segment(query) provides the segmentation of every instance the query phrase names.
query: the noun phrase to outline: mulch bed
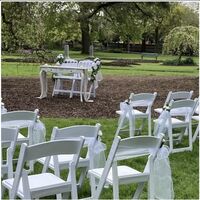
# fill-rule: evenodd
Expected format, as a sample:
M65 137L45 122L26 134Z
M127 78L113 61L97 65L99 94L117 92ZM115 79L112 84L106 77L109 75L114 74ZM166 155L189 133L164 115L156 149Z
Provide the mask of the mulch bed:
M41 100L35 97L40 96L40 83L39 78L2 78L2 100L5 104L5 106L9 111L18 110L32 110L39 108L41 117L63 117L61 118L77 117L98 118L103 117L110 118L119 116L114 112L119 109L119 103L128 98L131 92L137 93L148 92L157 92L158 94L153 108L162 107L169 91L193 90L194 92L193 98L199 96L198 78L188 77L118 77L105 76L103 81L98 86L96 100L92 103L80 102L79 96L75 96L70 100L69 95L53 97L51 95L53 86L53 82L49 77L48 82L48 97Z

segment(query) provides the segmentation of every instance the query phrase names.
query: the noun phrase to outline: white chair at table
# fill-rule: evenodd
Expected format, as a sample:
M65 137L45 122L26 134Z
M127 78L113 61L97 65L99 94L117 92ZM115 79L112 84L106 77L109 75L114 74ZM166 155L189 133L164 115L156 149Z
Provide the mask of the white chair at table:
M153 93L141 93L137 94L131 93L129 98L129 102L131 106L133 109L133 111L132 111L135 117L135 121L137 119L142 119L142 123L138 130L140 132L141 132L144 126L146 118L148 122L148 134L150 137L151 133L151 109L157 95L157 93L155 92ZM142 111L135 108L138 107L142 107L147 109L144 111ZM116 111L117 114L121 114L121 111Z
M191 98L193 94L193 91L182 91L174 92L170 91L168 94L164 104L163 108L159 108L154 109L154 111L160 114L161 113L163 109L164 108L169 105L170 101L172 100L176 101L177 100L192 99Z
M79 162L77 167L81 169L81 174L78 183L78 187L81 187L85 177L88 170L94 168L94 156L95 156L94 152L96 147L95 144L97 143L100 131L101 124L96 124L95 126L85 125L80 125L62 128L58 129L57 127L54 127L51 138L51 140L56 140L69 139L76 138L82 136L85 138L84 147L88 148L87 149L86 156L85 158L81 157L80 158ZM66 166L69 166L71 159L74 155L60 155L58 156L58 160L59 170L67 169L66 168ZM49 157L50 161L48 167L54 171L55 171L55 167L54 162L52 158L50 159ZM37 160L42 164L46 163L45 162L45 158L41 158Z
M91 183L92 199L100 199L100 195L102 191L105 184L111 185L113 188L113 199L119 199L119 185L126 185L132 183L138 183L138 186L134 194L133 198L139 199L139 197L144 187L145 182L151 183L150 178L151 180L151 173L153 165L153 162L160 147L162 143L162 139L164 135L159 135L159 137L149 136L139 136L122 139L117 135L114 140L111 148L104 168L100 168L89 170L90 177L94 177L100 180L99 185L98 183L97 187L91 178ZM122 160L126 160L143 156L148 156L148 160L144 168L143 173L126 165L118 165L118 161L122 162ZM152 199L152 193L154 185L149 184L149 199Z
M64 81L69 80L73 80L73 78L77 75L73 73L71 74L72 73L64 74L60 73L58 74L53 74L53 78L55 82L54 81L54 86L52 96L56 95L54 94L65 93L70 93L70 98L72 97L71 95L72 91L72 87L71 89L65 89L64 86ZM65 61L60 65L63 67L78 67L78 61L74 59L65 59Z
M61 194L64 194L71 191L72 199L78 199L76 180L76 168L84 141L84 137L82 137L78 139L60 140L47 142L34 145L27 146L27 144L22 144L21 146L19 160L17 167L15 178L3 180L2 183L3 191L6 187L9 191L9 198L14 200L17 196L23 199L34 199L42 197L56 194L58 199L62 198ZM41 174L28 175L26 169L24 168L26 161L34 160L43 157L48 157L53 155L54 162L56 167L55 174L47 172L43 169ZM58 156L64 154L72 154L74 155L71 159L70 165L65 167L69 169L68 177L66 181L60 178L60 173L58 167ZM45 165L48 165L48 162L45 162Z
M195 110L194 115L192 117L193 120L197 121L198 124L197 125L195 132L193 136L192 140L194 143L199 135L199 123L200 119L199 112L199 97L198 99L197 106Z
M72 92L70 96L71 97L73 97L74 92L76 94L77 92L81 92L82 95L83 93L83 82L82 75L78 73L76 74L75 75L73 79L72 88ZM81 60L83 61L79 61L78 66L79 67L88 68L89 71L93 69L91 68L97 65L96 64L94 61L90 60ZM75 86L77 82L81 82L77 84L80 84L80 91L75 90ZM95 87L94 86L91 94L94 96L92 97L96 97ZM90 78L87 79L90 80Z
M194 113L197 103L198 100L197 99L193 100L188 99L186 100L182 100L174 101L172 100L169 105L170 110L170 114L167 126L168 130L168 134L169 142L170 152L174 153L178 152L189 151L187 150L192 151L192 116ZM174 148L174 142L179 143L181 142L184 135L188 130L188 134L185 136L188 136L188 145L190 145L186 147ZM183 130L179 133L174 133L173 129L177 129L178 128L182 128ZM177 110L179 109L181 110L180 114L177 114L178 113ZM177 116L172 116L171 112L172 113L176 113L176 115Z
M18 133L18 129L16 128L1 128L1 149L2 153L6 150L6 157L7 158L3 159L3 155L2 154L1 160L1 176L3 179L6 174L7 178L13 178L13 158L16 144Z

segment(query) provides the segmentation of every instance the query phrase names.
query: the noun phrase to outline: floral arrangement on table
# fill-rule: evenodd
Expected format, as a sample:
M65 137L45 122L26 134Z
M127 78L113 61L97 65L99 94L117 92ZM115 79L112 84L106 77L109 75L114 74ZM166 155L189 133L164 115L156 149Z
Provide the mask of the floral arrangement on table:
M59 54L56 58L56 63L62 64L64 62L64 58L63 54Z
M92 61L95 63L93 67L92 65L92 71L90 79L90 81L94 82L96 80L96 76L101 67L101 60L98 58L96 58Z

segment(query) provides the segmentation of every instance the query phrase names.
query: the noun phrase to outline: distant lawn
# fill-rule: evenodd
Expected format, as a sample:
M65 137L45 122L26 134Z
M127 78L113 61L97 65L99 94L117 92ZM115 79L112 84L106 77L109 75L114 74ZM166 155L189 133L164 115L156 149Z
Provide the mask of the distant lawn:
M114 53L98 51L94 51L94 56L103 59L141 59L141 54L140 52L134 53L135 52L127 53ZM2 58L17 58L32 57L36 57L36 54L30 54L14 53L2 52ZM69 55L71 58L78 59L84 59L88 57L88 55L82 55L80 51L71 51L70 49ZM159 60L172 60L177 58L177 56L159 54L158 59ZM52 57L55 58L59 54L63 54L64 52L65 51L57 50L52 50L51 53L47 53L47 55ZM192 57L197 64L199 62L199 58L194 56L193 57ZM144 60L155 60L155 58L145 57L144 56ZM187 57L189 56L183 56L183 59Z
M198 76L198 73L197 66L166 66L162 65L159 63L142 63L139 65L134 65L126 67L122 67L118 66L117 67L111 66L102 66L102 71L103 75L110 75L131 76ZM1 71L2 77L39 77L40 68L40 64L38 63L25 63L17 62L19 63L13 62L2 62L2 66Z

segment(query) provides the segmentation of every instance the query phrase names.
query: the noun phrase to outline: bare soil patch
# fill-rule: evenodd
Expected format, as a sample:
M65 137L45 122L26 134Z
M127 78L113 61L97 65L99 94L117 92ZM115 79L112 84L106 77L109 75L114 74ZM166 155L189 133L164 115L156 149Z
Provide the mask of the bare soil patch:
M193 98L198 97L199 93L198 78L186 77L117 77L105 76L103 81L98 86L96 98L93 103L80 102L79 96L75 96L70 100L69 95L53 97L51 95L53 86L53 82L49 77L48 82L48 97L41 100L35 97L40 96L40 83L39 78L2 78L2 100L5 104L5 106L9 111L18 110L33 110L38 108L42 117L60 117L64 118L75 117L81 117L94 118L105 117L109 118L114 117L118 117L115 111L119 109L119 103L128 98L131 92L137 93L148 92L157 92L158 94L153 108L162 107L169 91L193 90L194 92Z

